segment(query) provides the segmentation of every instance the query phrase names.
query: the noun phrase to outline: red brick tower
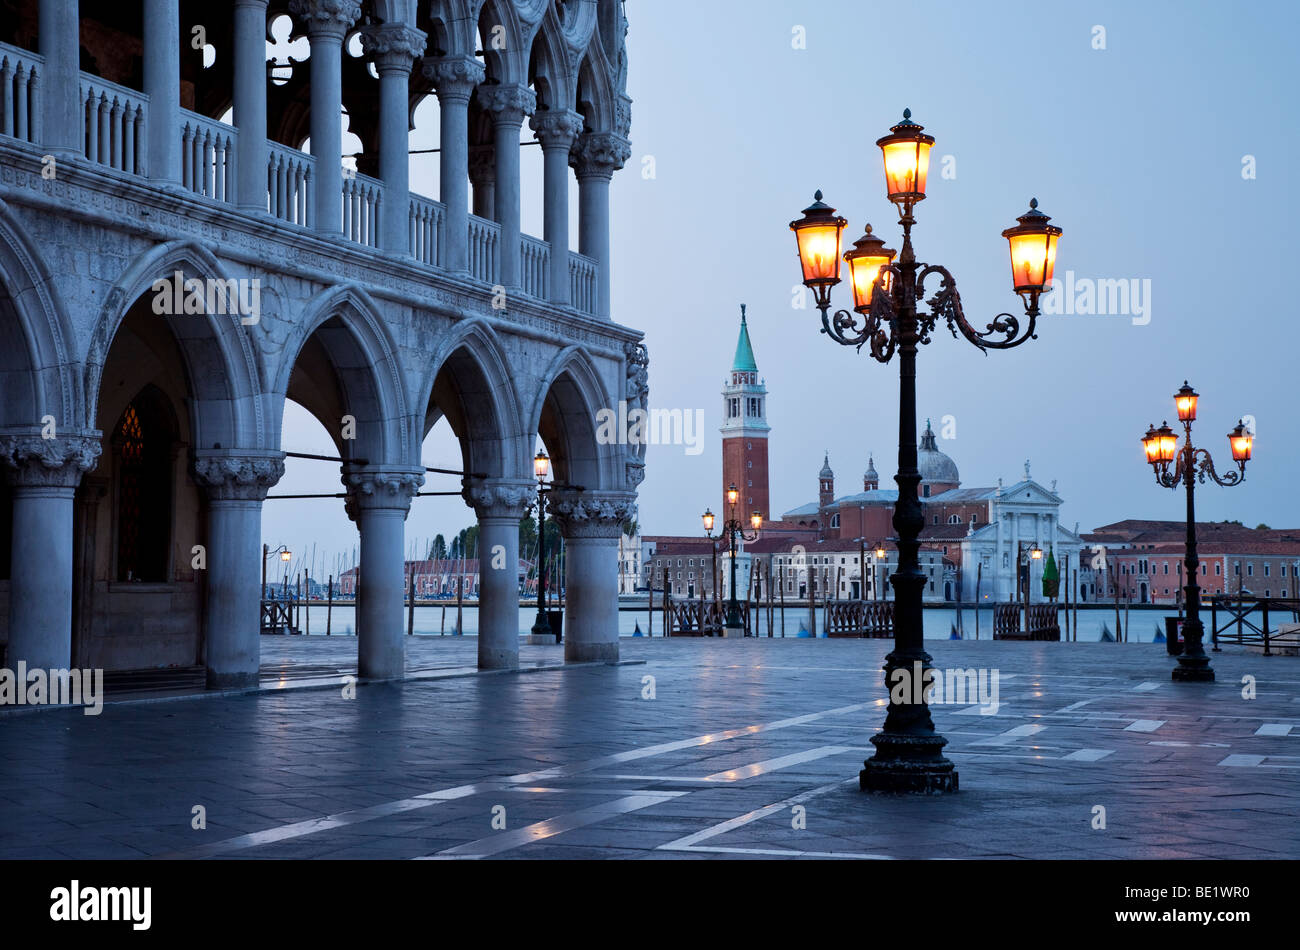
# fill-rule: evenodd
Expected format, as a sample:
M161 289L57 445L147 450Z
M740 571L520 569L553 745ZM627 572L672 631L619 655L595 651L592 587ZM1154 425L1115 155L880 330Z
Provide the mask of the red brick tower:
M742 303L739 336L729 380L722 391L723 401L722 450L723 466L721 519L730 515L725 496L728 485L735 484L740 491L735 514L747 526L752 511L761 511L766 520L772 517L769 501L768 442L769 427L765 415L766 387L760 380L747 327L745 307Z

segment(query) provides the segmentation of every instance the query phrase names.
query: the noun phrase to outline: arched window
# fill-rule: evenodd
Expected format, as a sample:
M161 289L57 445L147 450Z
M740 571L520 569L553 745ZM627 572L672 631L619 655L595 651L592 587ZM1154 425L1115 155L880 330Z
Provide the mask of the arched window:
M172 493L171 461L174 430L165 400L161 393L151 387L135 398L127 407L114 431L113 448L116 473L116 577L118 581L165 582L169 579Z

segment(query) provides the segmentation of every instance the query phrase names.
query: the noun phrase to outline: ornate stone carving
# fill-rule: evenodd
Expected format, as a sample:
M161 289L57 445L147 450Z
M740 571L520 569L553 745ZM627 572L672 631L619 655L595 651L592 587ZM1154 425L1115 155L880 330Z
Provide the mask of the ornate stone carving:
M12 485L24 487L76 487L84 473L95 468L102 450L99 432L46 439L37 434L0 436L0 461Z
M209 497L214 500L264 500L270 488L277 484L284 473L283 456L279 454L257 455L228 454L224 455L205 454L194 458L194 473L196 481L204 487Z
M570 155L570 163L574 168L579 178L600 176L605 177L612 177L614 171L622 168L631 154L630 144L623 136L612 133L585 133L577 141Z
M532 115L536 108L536 95L531 89L516 83L479 86L477 93L480 104L484 110L492 114L495 122L521 124L525 115Z
M468 99L475 89L485 79L485 70L482 64L470 57L460 56L449 56L437 58L425 58L422 63L422 70L425 77L433 83L440 100L452 98Z
M494 184L496 179L495 147L490 145L482 145L469 148L469 177L474 184L479 185Z
M399 23L368 26L361 31L362 49L374 62L378 71L398 70L409 73L415 59L422 56L426 47L427 35L422 31Z
M626 140L630 135L632 99L622 94L616 101L615 130Z
M623 492L592 492L558 491L552 495L548 508L559 525L565 538L616 538L622 529L622 525L635 514L635 495Z
M637 459L629 459L625 461L625 486L627 490L634 491L644 479L645 475L645 463ZM640 453L644 453L644 446L641 446Z
M360 16L361 8L357 0L290 0L289 8L291 13L305 24L308 34L318 33L327 35L334 34L341 40L348 28L352 26Z
M466 502L475 509L478 518L502 518L519 520L531 508L536 498L537 490L534 484L524 481L467 479L462 494Z
M425 481L423 470L403 469L374 470L367 468L346 470L340 476L346 491L345 510L351 520L355 521L360 510L368 508L381 508L409 510L411 500Z
M626 373L624 398L627 404L629 414L636 408L648 413L648 351L644 343L630 342L624 345ZM626 470L626 487L633 491L644 478L644 459L647 446L644 440L629 445L625 462Z
M548 110L535 113L530 121L530 126L534 131L543 148L560 148L569 149L583 130L584 119L581 114L571 110Z

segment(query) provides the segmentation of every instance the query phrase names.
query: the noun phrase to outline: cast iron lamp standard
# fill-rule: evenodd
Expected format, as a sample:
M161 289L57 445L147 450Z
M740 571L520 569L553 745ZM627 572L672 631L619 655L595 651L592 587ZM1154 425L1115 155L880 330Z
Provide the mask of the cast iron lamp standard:
M750 517L753 534L746 533L735 512L738 496L738 488L732 483L726 493L729 510L729 516L722 527L727 536L731 575L729 596L724 627L724 636L733 637L742 635L743 629L743 622L740 615L739 603L736 596L737 580L737 572L738 538L751 542L757 540L762 524L762 512L755 510ZM707 536L711 539L715 518L711 510L707 510L702 517Z
M266 563L269 557L278 554L283 562L289 562L292 557L290 549L283 545L278 546L274 551L270 550L268 545L264 543L263 548L262 575L262 594L260 599L267 599L266 568Z
M1200 590L1197 581L1199 566L1195 527L1194 491L1197 480L1204 482L1208 475L1217 484L1228 487L1240 484L1244 479L1246 464L1252 453L1252 436L1241 420L1228 435L1232 457L1239 471L1229 471L1222 477L1216 474L1209 451L1193 447L1190 428L1196 417L1198 395L1186 381L1174 397L1179 420L1184 424L1185 436L1182 448L1177 448L1177 437L1166 421L1158 430L1151 425L1142 440L1147 462L1151 463L1158 485L1175 490L1181 481L1185 485L1187 533L1185 547L1184 573L1188 582L1183 590L1188 612L1183 628L1184 648L1172 673L1174 681L1213 681L1215 676L1203 647L1203 625L1200 619ZM1172 474L1168 466L1176 459L1176 465Z
M547 487L546 478L549 472L550 461L544 449L538 452L534 459L534 469L538 484L538 557L537 618L529 633L534 638L553 638L554 634L548 620L545 604L545 494ZM531 642L542 642L536 639Z
M849 263L855 311L863 320L842 309L829 316L831 288L839 282L841 232L848 222L816 196L814 202L790 228L795 231L805 285L814 291L824 333L843 346L865 346L878 362L888 363L897 351L900 357L900 396L898 470L899 493L893 518L900 561L892 579L895 590L895 646L884 664L887 688L929 667L930 659L923 646L922 591L925 580L917 558L923 514L918 492L915 378L917 346L926 343L941 318L955 337L959 334L981 349L1009 349L1035 337L1040 295L1050 290L1061 228L1050 225L1034 199L1017 225L1002 232L1010 244L1014 291L1023 297L1027 323L1009 313L997 314L981 334L966 321L953 276L942 265L918 263L911 244L914 206L925 197L930 150L935 141L904 110L904 120L876 143L883 151L888 198L897 206L904 239L898 259L867 226L864 234L842 258ZM936 733L927 703L910 703L912 689L893 690L883 730L871 739L877 750L860 773L860 788L873 791L957 791L959 779L952 762L941 754L947 740ZM925 299L925 281L935 275L940 283L925 312L918 313L917 301ZM897 693L908 694L902 702L893 701Z

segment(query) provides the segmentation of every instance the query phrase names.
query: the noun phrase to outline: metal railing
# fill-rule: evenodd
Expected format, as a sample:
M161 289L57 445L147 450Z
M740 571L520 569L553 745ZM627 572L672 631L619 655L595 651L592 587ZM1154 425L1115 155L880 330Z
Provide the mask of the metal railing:
M271 215L284 221L310 227L312 223L313 208L311 199L314 185L314 160L311 155L268 140L268 210Z
M825 606L824 628L828 638L845 637L888 638L893 636L894 602L859 601L829 601Z
M524 293L539 300L547 299L547 278L551 249L549 243L525 234L520 239L520 283Z
M183 186L194 193L223 202L234 202L236 187L235 159L237 132L234 127L199 115L188 110L181 109L181 170Z
M1210 597L1211 621L1211 640L1216 651L1221 642L1242 645L1262 645L1264 655L1272 655L1271 646L1280 640L1293 647L1298 643L1295 633L1284 634L1270 627L1270 612L1275 619L1289 614L1292 622L1300 622L1300 598L1276 598L1242 594L1221 594ZM1220 610L1226 615L1220 625Z
M345 238L366 246L377 247L378 243L383 186L380 181L355 172L345 171L342 183L342 231Z
M35 143L40 142L40 79L44 69L44 59L38 55L0 42L0 133L26 142Z
M438 266L442 264L441 254L446 207L441 202L411 193L410 198L409 223L409 245L411 254L417 261L432 266Z
M82 72L80 79L80 99L84 123L83 154L88 160L134 175L146 175L148 97L144 94Z

